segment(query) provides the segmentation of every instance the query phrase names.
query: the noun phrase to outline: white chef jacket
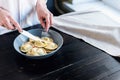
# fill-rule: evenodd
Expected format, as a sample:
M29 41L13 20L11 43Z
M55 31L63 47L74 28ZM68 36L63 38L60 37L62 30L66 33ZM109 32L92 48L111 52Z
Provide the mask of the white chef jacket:
M26 27L34 25L39 23L39 20L38 20L35 8L37 0L0 0L0 7L2 7L6 9L10 12L12 17L19 23L22 28L26 28ZM13 30L9 30L5 28L0 26L0 35L8 32L11 32ZM0 16L2 16L1 14Z

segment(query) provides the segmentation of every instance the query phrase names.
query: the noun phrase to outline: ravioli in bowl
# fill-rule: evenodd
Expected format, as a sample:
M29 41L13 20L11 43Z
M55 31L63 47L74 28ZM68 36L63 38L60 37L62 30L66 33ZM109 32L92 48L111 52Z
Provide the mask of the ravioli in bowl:
M47 34L40 35L42 30L38 29L34 29L27 31L38 37L38 40L34 40L30 39L27 37L21 34L16 37L13 44L14 47L17 52L26 57L34 59L41 59L49 57L56 53L61 47L63 44L63 39L61 35L57 32L53 30L49 30L48 35L49 33L49 37Z
M37 36L38 40L34 40L30 39L26 42L21 45L20 47L20 51L21 51L27 55L30 56L39 56L46 55L58 48L58 46L54 41L52 38L48 37L44 37L40 38L38 37Z

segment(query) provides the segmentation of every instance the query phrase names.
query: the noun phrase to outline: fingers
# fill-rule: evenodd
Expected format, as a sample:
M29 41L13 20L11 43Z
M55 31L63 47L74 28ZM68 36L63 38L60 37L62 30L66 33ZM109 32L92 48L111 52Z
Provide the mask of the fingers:
M54 14L50 13L50 26L52 26L53 22L53 15Z
M44 18L39 18L41 24L43 28L47 27L45 25L45 23L43 19Z
M11 22L14 26L19 32L22 32L22 29L18 23L10 16L11 17L9 17Z
M5 25L7 29L12 30L14 30L15 29L13 25L11 24L9 19L7 17L4 22L4 26Z
M53 23L53 15L54 14L50 13L45 17L45 21L47 21L42 23L46 26L44 27L47 32L52 25Z
M45 30L48 31L50 27L50 19L48 15L46 18L46 25Z
M42 26L45 30L46 31L48 31L52 23L52 17L49 16L51 15L48 15L44 17L40 17L39 19Z
M9 11L6 10L2 8L1 10L0 8L0 16L1 14L0 19L0 25L10 30L18 29L19 32L23 31L22 30L22 29L18 23L12 18L9 12Z
M10 29L14 29L14 26L12 26L8 18L4 18L3 21L1 21L0 25L10 30Z
M53 23L53 17L52 13L48 10L46 4L42 4L40 0L38 0L36 6L37 14L40 22L43 27L43 29L44 27L46 31L48 31L50 27ZM44 22L45 19L46 22Z
M6 28L10 30L18 29L19 32L22 32L22 29L16 21L10 16L6 17L0 24L0 25L5 27Z

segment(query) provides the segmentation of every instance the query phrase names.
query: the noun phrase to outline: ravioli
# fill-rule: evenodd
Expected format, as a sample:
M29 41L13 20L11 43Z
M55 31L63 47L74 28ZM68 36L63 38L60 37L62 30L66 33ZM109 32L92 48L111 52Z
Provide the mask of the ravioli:
M41 39L48 42L53 42L53 39L48 37L42 37Z
M33 56L40 56L48 54L58 48L58 45L54 42L52 38L46 37L39 38L39 37L37 38L40 40L34 40L30 39L26 42L20 46L20 51L24 52L26 55Z
M45 49L52 50L54 50L59 46L55 43L53 42L49 42L45 44L47 44L45 47Z
M22 45L20 48L21 51L24 52L28 52L31 48L32 50L33 46L30 42L27 42L23 44Z

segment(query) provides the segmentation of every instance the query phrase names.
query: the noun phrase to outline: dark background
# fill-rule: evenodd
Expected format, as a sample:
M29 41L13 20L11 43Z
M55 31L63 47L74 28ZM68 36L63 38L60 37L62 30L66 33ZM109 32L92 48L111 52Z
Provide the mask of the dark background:
M60 15L60 14L55 7L55 0L48 0L47 5L48 9L52 12L54 16L56 16Z

